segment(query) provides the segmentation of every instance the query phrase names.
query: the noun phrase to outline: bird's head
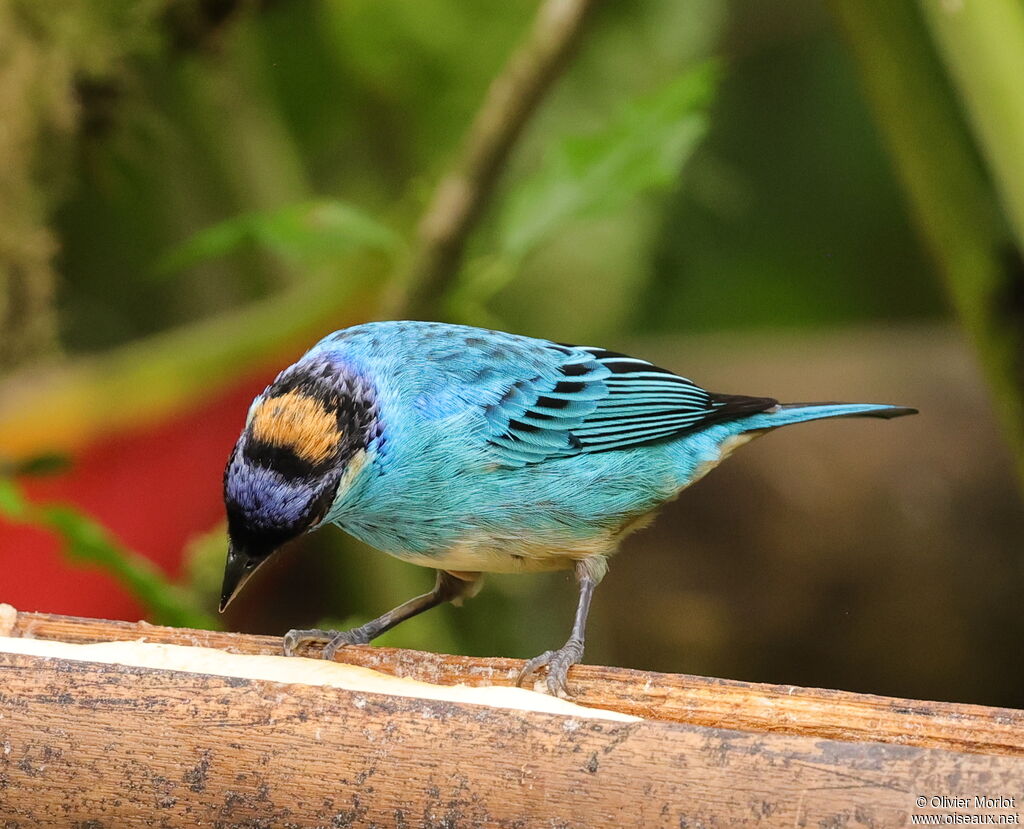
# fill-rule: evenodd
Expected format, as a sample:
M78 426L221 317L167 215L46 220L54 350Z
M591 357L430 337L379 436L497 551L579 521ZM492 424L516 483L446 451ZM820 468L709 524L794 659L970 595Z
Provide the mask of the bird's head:
M307 357L287 369L253 402L244 428L228 460L224 477L224 497L228 522L229 545L220 605L221 612L251 575L286 542L322 524L336 500L351 486L378 431L372 384L350 368L324 358Z

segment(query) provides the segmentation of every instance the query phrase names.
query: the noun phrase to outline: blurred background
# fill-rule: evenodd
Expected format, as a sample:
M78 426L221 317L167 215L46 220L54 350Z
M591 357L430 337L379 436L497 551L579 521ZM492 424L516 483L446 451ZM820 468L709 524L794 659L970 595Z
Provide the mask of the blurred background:
M300 540L255 578L223 618L214 613L226 545L220 496L222 468L254 394L310 344L337 327L405 313L638 353L717 391L811 400L892 402L921 408L916 418L807 424L758 440L664 510L654 527L631 537L596 595L587 662L926 698L1024 707L1023 634L1024 282L1024 9L1017 0L790 0L638 0L594 5L566 57L547 68L537 106L524 112L464 226L465 245L439 267L429 267L438 182L463 168L481 134L469 128L511 54L527 60L571 2L525 3L443 0L0 0L0 599L21 609L276 633L295 627L357 624L432 586L433 573L379 555L331 529ZM571 575L490 577L482 594L461 608L444 607L400 626L381 643L460 653L527 657L564 642L577 599Z

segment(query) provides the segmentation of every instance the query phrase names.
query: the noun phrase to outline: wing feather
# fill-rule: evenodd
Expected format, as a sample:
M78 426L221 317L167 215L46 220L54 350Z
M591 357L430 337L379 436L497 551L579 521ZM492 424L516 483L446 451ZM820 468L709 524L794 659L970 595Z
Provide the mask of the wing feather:
M685 378L642 359L596 347L567 345L495 331L429 322L401 321L369 323L329 335L317 348L376 369L388 380L385 397L408 404L425 423L450 418L468 418L473 427L472 439L485 445L496 464L517 467L588 453L614 451L677 437L717 421L743 417L778 405L773 399L713 394Z
M618 450L674 437L712 422L762 411L777 405L774 399L711 394L691 381L641 359L596 347L551 346L551 370L512 384L497 403L486 408L487 423L493 428L488 440L504 465L521 466L579 454Z

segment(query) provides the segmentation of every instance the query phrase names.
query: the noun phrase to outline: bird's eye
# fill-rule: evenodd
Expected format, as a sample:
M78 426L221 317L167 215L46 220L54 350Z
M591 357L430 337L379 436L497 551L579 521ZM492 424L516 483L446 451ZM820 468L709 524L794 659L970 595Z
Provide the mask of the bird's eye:
M245 567L246 570L250 570L254 568L255 564L255 563L252 559L248 559L245 563L244 567Z

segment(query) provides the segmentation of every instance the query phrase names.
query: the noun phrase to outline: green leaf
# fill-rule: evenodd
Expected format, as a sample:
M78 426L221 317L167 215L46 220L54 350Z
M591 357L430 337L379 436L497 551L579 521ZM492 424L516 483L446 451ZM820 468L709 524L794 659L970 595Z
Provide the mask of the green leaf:
M18 523L43 527L56 534L62 542L65 556L71 561L100 567L110 573L146 607L152 619L157 623L194 628L215 629L219 626L215 618L201 610L194 594L169 581L153 563L144 557L119 545L100 524L71 506L54 504L39 506L26 500L16 482L8 478L0 478L0 515Z
M510 194L499 225L502 252L514 260L525 256L568 221L613 213L641 193L672 187L678 180L679 172L707 130L707 111L716 85L717 69L709 62L677 78L657 92L632 103L603 132L563 139L545 158L540 169Z
M29 512L29 506L16 483L9 478L0 478L0 514L14 521L23 521Z
M169 625L209 629L218 627L216 619L197 608L194 598L188 593L169 581L151 561L117 544L102 526L73 507L58 505L48 505L34 509L38 523L56 533L62 539L65 554L70 560L97 566L112 574L120 582L146 607L155 622Z
M158 273L171 273L233 253L247 246L264 247L282 258L304 265L329 262L363 248L392 254L401 247L401 239L395 232L364 212L346 203L332 200L319 200L271 210L246 213L203 230L162 258L157 267Z

